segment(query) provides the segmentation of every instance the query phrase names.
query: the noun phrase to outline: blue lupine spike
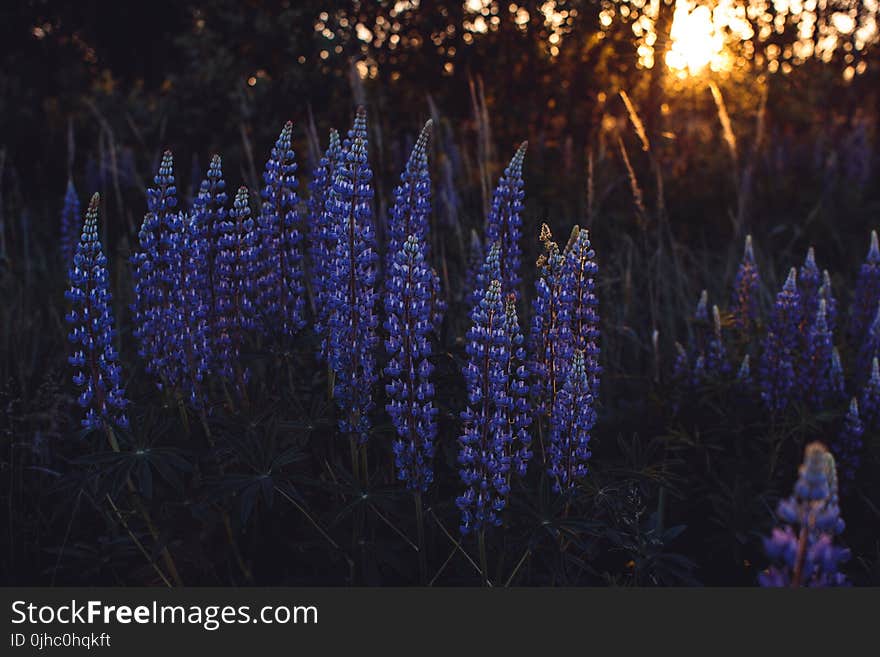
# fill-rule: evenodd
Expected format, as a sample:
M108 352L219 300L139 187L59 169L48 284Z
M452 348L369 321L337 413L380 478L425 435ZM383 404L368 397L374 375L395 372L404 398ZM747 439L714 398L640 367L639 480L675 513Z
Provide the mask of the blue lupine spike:
M849 408L844 419L843 426L836 439L832 444L832 450L840 467L843 479L850 483L855 480L856 474L860 464L860 456L863 444L862 439L864 431L864 426L859 415L859 408L856 398L852 398Z
M473 305L470 307L475 308L479 305L479 301L487 289L489 284L493 280L501 280L501 248L499 243L495 242L490 245L483 261L477 271L475 278L476 287L472 295Z
M808 328L804 356L801 362L799 382L805 398L812 407L817 410L824 408L831 397L831 385L830 370L832 365L833 337L828 327L826 303L824 299L820 299L815 318Z
M243 394L249 371L241 365L241 351L248 337L257 327L256 299L258 292L259 262L258 238L249 203L249 194L246 187L240 187L235 195L233 206L226 219L218 224L220 235L216 260L217 288L216 297L220 338L217 348L216 358L221 375L237 387L239 394Z
M845 378L840 355L838 348L833 347L831 357L831 365L829 373L829 392L830 400L835 403L843 401L846 397Z
M763 345L760 368L761 397L770 410L781 411L793 400L795 391L794 386L795 371L794 360L799 338L799 324L801 313L800 296L797 287L797 270L792 267L782 289L777 296L773 311Z
M877 232L872 230L871 234L869 251L865 261L862 265L857 281L848 330L851 343L860 344L875 315L880 299L880 249Z
M327 290L332 268L332 258L335 247L335 234L329 207L329 201L336 169L342 157L342 148L337 130L331 130L328 147L314 172L309 186L310 194L308 202L308 222L310 273L310 280L315 309L315 330L320 339L319 358L326 359L327 354L327 322L330 305Z
M730 364L728 361L726 348L724 342L719 307L715 304L712 309L712 322L713 328L711 336L708 342L706 357L706 364L708 371L717 376L726 375L730 370Z
M572 347L570 319L572 293L565 284L565 256L559 252L558 245L552 241L552 235L548 226L544 223L541 228L540 239L544 246L544 252L538 262L538 277L536 281L536 292L533 302L533 315L530 330L530 348L532 355L530 370L533 383L532 393L536 403L536 414L549 416L554 406L557 392L563 387L566 378L565 369L571 360L570 353Z
M873 358L880 356L880 304L878 304L873 319L866 332L858 354L858 361L856 366L856 370L859 380L863 381L867 379Z
M747 235L745 241L744 255L735 276L731 311L734 326L743 333L748 333L758 319L759 309L759 299L760 277L758 268L754 256L751 235Z
M384 325L388 335L384 345L389 359L384 371L387 378L386 390L390 400L386 407L397 433L392 449L398 478L412 491L426 492L433 479L433 462L437 429L436 419L437 409L433 405L434 387L431 381L433 366L430 361L431 351L431 297L432 273L425 260L426 247L415 234L406 238L390 266L385 299L386 319Z
M587 464L591 454L589 447L591 431L595 423L596 417L587 368L587 357L582 350L578 349L573 352L573 359L567 375L565 384L557 396L551 419L548 474L553 481L553 490L559 492L573 488L577 482L587 475Z
M262 202L258 222L262 266L259 281L259 306L262 316L262 333L289 340L305 326L305 290L303 264L302 230L298 196L297 165L292 143L293 124L289 120L284 126L273 147L263 174Z
M61 226L60 237L61 253L64 265L68 267L71 263L81 234L82 226L80 201L71 178L67 185L61 217Z
M92 197L87 210L80 239L69 272L69 287L65 294L72 307L65 319L72 329L68 337L74 348L68 362L76 370L72 380L80 390L78 401L85 413L81 425L91 430L113 426L129 427L125 409L127 405L118 355L113 345L114 323L108 279L107 260L102 250L97 228L99 197L97 193Z
M467 360L463 370L468 396L468 407L461 413L463 432L459 438L459 472L466 491L455 500L462 513L460 530L464 535L472 531L480 532L501 524L501 512L506 505L510 484L511 460L509 454L510 430L505 411L509 406L507 399L509 341L501 282L493 279L478 299L477 305L471 311L472 325L466 335L466 348Z
M750 356L746 354L741 362L737 375L737 381L740 385L745 386L751 385Z
M388 229L389 233L387 249L388 257L386 271L390 270L394 256L398 252L409 235L414 235L426 248L426 259L430 261L430 247L429 230L431 207L431 184L428 163L428 148L433 122L429 119L424 126L417 140L400 179L400 183L394 190L395 201L391 210ZM439 275L432 271L432 324L437 330L442 322L445 304L439 293L440 289Z
M799 476L791 496L780 502L777 511L778 525L764 542L765 551L773 564L758 577L763 587L818 587L846 585L846 577L838 568L850 557L849 550L833 545L833 539L843 531L845 524L840 515L838 501L836 467L834 458L821 443L813 442L806 447L804 461L799 470Z
M689 383L691 370L688 355L686 350L680 342L676 341L675 343L676 355L673 366L672 376L674 381L681 383Z
M822 282L822 275L816 264L814 247L810 246L807 252L804 263L800 270L797 281L801 298L802 313L801 328L804 335L808 332L810 323L814 320L818 308L819 292Z
M227 216L227 200L226 185L222 171L222 161L220 156L215 154L212 158L204 180L201 182L198 193L193 203L192 226L193 239L202 251L199 262L203 302L206 306L209 337L212 349L216 347L220 339L218 327L217 292L218 283L217 260L221 235L221 227Z
M834 295L830 275L828 271L824 269L823 274L823 281L818 293L819 298L826 302L826 306L827 318L829 330L833 333L837 325L837 301Z
M872 362L872 366L870 378L862 390L859 401L859 406L861 410L861 417L866 429L873 431L880 429L880 363L876 356Z
M177 194L171 151L165 151L152 187L147 189L147 210L139 234L140 252L133 256L135 289L135 303L133 308L136 326L134 332L139 344L139 353L146 362L147 371L157 375L159 387L175 388L181 380L174 344L183 329L179 325L179 315L173 306L178 272L179 248Z
M598 301L595 291L596 279L598 268L587 230L578 230L566 254L564 269L564 286L571 296L570 309L572 348L584 351L587 373L594 401L599 399L599 378L601 371L599 363L599 326Z
M517 298L514 293L509 293L505 303L505 328L507 341L509 348L507 363L507 406L504 410L509 426L510 441L508 443L508 455L510 456L511 472L524 477L532 455L531 446L531 437L528 430L532 416L529 401L528 374L526 366L527 360L524 339L520 326L516 308Z
M504 293L517 292L520 282L520 269L522 253L520 243L522 228L521 212L523 208L524 188L522 173L523 163L528 142L523 142L514 155L501 178L495 190L486 225L486 237L488 244L499 243L501 252L501 280Z
M336 240L332 271L328 281L329 316L328 363L335 373L334 397L340 412L339 426L342 433L362 444L368 440L371 425L369 415L373 407L372 388L377 380L376 353L378 342L375 308L377 298L376 283L378 259L372 203L373 199L372 174L368 161L367 143L359 134L365 131L365 111L359 108L349 147L337 167L328 206Z

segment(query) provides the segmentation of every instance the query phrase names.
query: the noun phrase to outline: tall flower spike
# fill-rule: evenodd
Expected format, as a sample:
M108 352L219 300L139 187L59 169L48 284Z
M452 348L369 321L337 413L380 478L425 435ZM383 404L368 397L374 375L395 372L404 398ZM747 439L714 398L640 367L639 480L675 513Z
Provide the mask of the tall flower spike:
M599 327L598 300L595 293L596 277L598 273L598 266L595 260L595 253L591 246L588 230L579 230L566 253L563 285L571 296L570 309L572 348L583 350L587 375L594 400L599 398L599 377L601 370L599 363Z
M65 267L70 267L82 229L80 202L71 178L67 185L61 216L61 253Z
M285 340L290 339L305 326L304 277L302 243L303 239L296 177L297 165L292 144L293 123L288 121L284 126L272 149L263 174L264 185L261 191L262 204L258 222L260 240L262 269L259 282L259 307L263 317L262 334L274 335Z
M859 409L857 401L854 397L844 418L843 427L832 445L832 449L840 466L842 476L848 483L854 481L860 464L860 456L863 444L862 439L864 431L864 426L859 415Z
M713 324L713 330L708 345L706 357L706 364L709 371L718 376L727 374L730 370L730 363L728 362L726 348L724 342L720 313L717 305L714 305L712 310Z
M523 142L516 152L503 174L495 190L486 225L486 239L489 244L499 242L501 251L501 274L502 290L504 294L517 291L520 283L520 269L522 253L520 243L522 228L521 212L523 208L524 188L522 173L523 163L528 142Z
M866 332L859 351L856 372L857 376L860 381L865 381L869 375L871 365L873 358L880 356L880 304L878 304L873 319Z
M431 186L427 153L433 122L428 120L418 138L401 176L400 183L394 190L394 203L390 214L387 253L386 272L390 272L394 259L409 235L413 235L424 247L426 261L430 261L430 250L429 227L431 208ZM439 276L432 271L431 288L432 292L432 325L437 329L442 321L443 310L443 302L439 295L440 287Z
M837 325L837 301L833 293L830 275L828 271L824 269L823 274L823 281L818 293L819 298L825 301L826 305L827 318L829 330L833 333Z
M216 355L221 374L238 388L239 394L243 393L248 376L247 370L241 364L241 350L248 336L256 327L256 303L258 274L258 239L249 204L247 187L240 187L237 192L229 216L219 224L220 236L216 263L217 283L217 321L220 338Z
M849 334L851 342L855 344L860 344L864 338L865 332L874 318L880 299L880 246L878 246L878 236L876 231L871 231L870 246L865 262L861 266L856 285L849 326Z
M320 358L326 358L327 340L327 321L329 310L329 303L327 291L328 283L332 269L332 257L335 247L335 234L329 207L329 201L336 169L342 157L342 148L337 130L331 130L328 147L314 172L309 186L310 196L308 201L309 269L315 315L315 329L321 341Z
M556 399L551 419L548 475L552 478L554 491L559 492L573 488L578 480L583 479L587 473L587 463L591 455L589 447L591 431L595 423L595 416L586 363L586 358L583 350L575 350L572 363L569 369L565 384Z
M68 337L74 348L68 361L75 371L73 382L80 391L78 402L85 412L81 426L91 430L114 424L123 428L129 425L124 409L128 403L125 397L118 357L113 345L114 325L108 281L107 261L100 244L97 227L99 198L97 192L92 198L88 207L82 232L69 273L69 288L65 295L72 305L65 319L72 329Z
M763 587L817 587L846 585L846 578L838 569L850 556L848 550L834 545L834 538L842 532L845 526L839 511L835 459L821 443L813 442L806 447L804 461L799 470L799 476L791 496L780 502L777 511L778 525L764 542L765 549L772 565L758 577Z
M761 396L768 408L775 411L781 411L792 401L794 394L794 356L799 337L799 321L801 316L800 297L797 287L797 271L792 267L782 289L777 296L767 333L764 340L760 369Z
M509 348L506 373L507 387L505 411L509 427L510 439L508 445L512 473L522 476L526 474L528 463L532 456L530 435L528 429L531 423L531 410L529 404L528 373L526 367L526 352L524 346L524 338L520 328L516 306L517 299L515 293L509 293L505 305L505 325L506 337Z
M478 295L477 305L471 311L472 325L466 336L467 361L463 369L468 395L468 406L461 414L464 429L459 439L458 463L465 492L455 500L462 513L461 532L481 531L501 524L500 512L505 508L510 486L509 482L511 465L509 453L510 432L505 412L509 406L507 394L509 344L501 282L493 279L483 294Z
M745 238L744 254L735 277L732 302L733 325L742 333L748 334L758 318L759 308L759 302L760 274L754 257L751 234Z
M370 427L369 414L373 407L372 388L378 378L376 370L377 326L375 307L377 299L376 282L378 258L372 204L373 200L372 173L368 161L364 111L361 107L346 143L348 147L337 168L328 206L336 240L332 271L328 287L330 311L329 321L328 363L335 373L334 397L340 412L339 426L342 433L361 443L368 441Z
M804 263L800 270L798 277L798 285L801 298L802 313L801 328L804 335L808 333L810 325L815 318L818 309L819 291L822 284L822 275L816 264L814 247L810 246L807 252Z
M860 397L859 404L861 411L861 417L867 430L875 431L880 428L880 363L878 363L878 358L874 357L872 364L872 368L870 377L867 383L862 390Z
M830 371L832 364L833 338L828 326L826 304L825 299L820 299L815 318L807 330L806 347L804 353L804 357L801 362L799 382L803 396L812 407L817 410L824 408L831 396L831 384Z
M398 436L392 446L399 481L404 481L410 490L425 492L433 480L434 445L437 431L435 416L438 410L433 406L434 388L430 379L432 372L430 334L431 271L425 261L424 246L415 235L410 235L402 245L390 267L385 301L386 319L384 325L388 335L384 345L389 359L384 371L387 378L386 390L390 400L386 407Z
M174 307L178 271L179 247L177 204L177 192L173 167L173 157L170 151L165 151L152 187L147 189L147 210L139 234L140 251L133 257L135 288L135 335L139 343L139 353L146 362L147 371L159 377L158 386L175 387L179 382L180 374L175 353L175 340L182 332L176 321L179 316Z
M549 227L544 223L541 228L540 238L544 246L544 251L537 263L538 273L535 296L533 300L533 314L530 329L530 347L532 355L530 370L533 386L533 396L536 401L536 414L549 415L555 403L555 397L566 381L564 371L570 362L571 338L570 317L571 293L564 283L565 258L552 238Z
M834 403L842 402L846 398L845 377L840 356L838 349L833 347L831 357L831 365L829 373L829 392L830 400Z
M201 270L202 298L207 310L207 322L210 342L213 350L219 342L220 338L218 327L217 292L218 285L217 262L222 226L227 217L227 200L226 185L222 171L222 161L220 155L213 155L205 179L201 182L198 193L193 203L192 226L193 238L200 247L203 255L199 263Z

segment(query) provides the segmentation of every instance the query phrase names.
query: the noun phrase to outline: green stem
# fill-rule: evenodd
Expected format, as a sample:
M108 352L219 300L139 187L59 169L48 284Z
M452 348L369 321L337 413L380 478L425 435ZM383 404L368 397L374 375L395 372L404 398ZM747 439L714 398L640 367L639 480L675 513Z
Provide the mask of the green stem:
M488 577L488 564L485 535L485 530L481 530L478 536L480 567L483 587L489 587L490 585Z
M423 585L427 583L427 560L425 538L425 533L424 518L421 494L417 489L414 495L414 499L416 515L417 533L417 538L419 557L420 581Z

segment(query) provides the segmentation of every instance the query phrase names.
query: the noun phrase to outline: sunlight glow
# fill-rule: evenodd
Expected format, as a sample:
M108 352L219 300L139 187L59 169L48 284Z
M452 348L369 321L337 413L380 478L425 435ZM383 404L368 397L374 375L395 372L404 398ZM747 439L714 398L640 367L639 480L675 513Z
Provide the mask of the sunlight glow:
M724 37L713 21L713 14L707 6L701 5L689 11L688 3L680 1L676 4L670 36L671 44L666 56L666 63L672 69L684 74L688 73L695 75L708 67L715 71L724 66Z

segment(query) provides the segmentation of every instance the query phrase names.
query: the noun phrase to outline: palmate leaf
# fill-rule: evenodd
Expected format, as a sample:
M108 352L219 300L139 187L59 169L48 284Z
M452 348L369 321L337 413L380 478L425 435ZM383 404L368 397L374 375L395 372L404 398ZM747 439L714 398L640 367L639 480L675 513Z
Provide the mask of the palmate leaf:
M147 499L151 499L154 492L154 472L164 482L178 493L183 492L184 484L182 475L192 471L192 466L181 451L173 448L151 447L145 447L127 451L105 451L84 456L75 460L74 464L87 469L87 476L95 485L99 497L109 494L116 495L131 481L136 491Z

